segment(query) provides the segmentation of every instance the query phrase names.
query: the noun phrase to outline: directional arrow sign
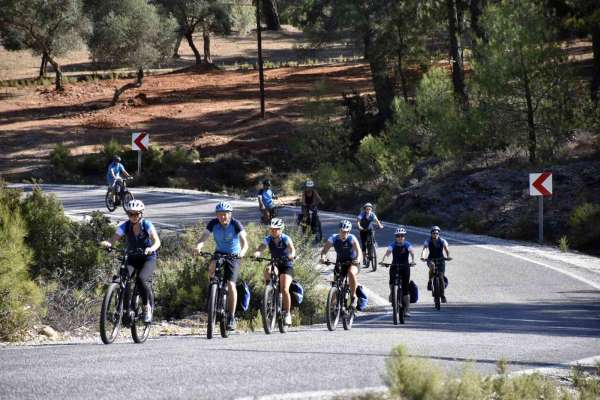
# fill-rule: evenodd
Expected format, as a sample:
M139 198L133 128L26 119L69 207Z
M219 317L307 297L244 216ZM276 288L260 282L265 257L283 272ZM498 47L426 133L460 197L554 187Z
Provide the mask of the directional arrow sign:
M140 132L136 132L138 133L132 133L132 149L138 151L146 151L149 146L149 134Z
M529 174L529 189L530 195L535 196L542 196L546 197L552 195L552 172L545 172L543 173L535 173Z

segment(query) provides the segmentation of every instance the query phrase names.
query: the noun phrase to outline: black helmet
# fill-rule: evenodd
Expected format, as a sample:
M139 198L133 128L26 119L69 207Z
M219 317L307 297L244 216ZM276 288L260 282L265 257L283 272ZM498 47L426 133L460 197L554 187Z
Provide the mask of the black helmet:
M266 186L271 186L271 182L270 179L264 179L262 182L263 185Z
M121 161L121 157L119 155L115 154L114 156L113 154L113 161L121 162L119 161Z

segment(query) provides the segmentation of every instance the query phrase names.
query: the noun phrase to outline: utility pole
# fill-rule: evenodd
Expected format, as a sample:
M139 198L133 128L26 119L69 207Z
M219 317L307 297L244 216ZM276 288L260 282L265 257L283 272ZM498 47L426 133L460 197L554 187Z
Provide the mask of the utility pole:
M264 81L263 63L262 52L262 30L261 26L260 5L260 0L255 0L256 8L257 35L258 53L259 84L260 90L260 95L261 117L264 118L265 116L265 104Z

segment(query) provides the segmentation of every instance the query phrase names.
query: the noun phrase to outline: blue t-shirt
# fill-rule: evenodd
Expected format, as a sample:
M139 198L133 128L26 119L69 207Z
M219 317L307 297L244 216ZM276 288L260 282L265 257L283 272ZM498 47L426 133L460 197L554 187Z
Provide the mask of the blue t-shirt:
M157 232L151 221L144 219L140 221L141 226L140 233L136 236L133 232L133 225L130 221L126 221L118 225L116 233L119 237L126 236L127 242L127 248L131 250L138 249L144 249L153 245L150 235ZM154 258L158 255L155 252L146 257L149 258Z
M274 195L271 189L262 189L258 191L258 196L260 196L265 207L268 208L272 208L273 202L273 195Z
M273 257L282 258L287 258L289 254L288 253L288 246L291 240L287 235L282 233L279 241L276 244L275 238L269 235L264 238L263 244L269 248L270 252Z
M232 219L228 225L222 226L219 222L218 218L215 218L210 221L206 227L207 230L212 233L216 244L216 251L221 253L230 254L239 254L241 250L241 246L239 236L240 232L245 231L242 225L237 219Z
M444 257L443 252L443 248L448 245L447 241L440 237L436 240L430 238L425 240L424 245L429 250L428 259L436 259Z
M357 218L360 222L360 224L364 230L369 229L371 224L372 224L376 217L375 213L371 212L368 218L366 214L363 210L357 217Z
M346 240L342 240L339 234L334 234L327 240L332 243L337 255L337 262L341 262L350 261L356 259L358 255L354 249L353 244L355 237L353 234L349 234Z
M124 166L120 163L112 162L111 163L108 168L107 175L107 180L109 185L113 184L115 180L115 178L113 178L113 172L115 177L120 177L120 174L125 171L125 170Z
M393 259L391 264L408 264L409 260L409 251L413 250L412 245L409 241L405 241L403 244L399 244L395 241L388 246L388 250L392 251Z

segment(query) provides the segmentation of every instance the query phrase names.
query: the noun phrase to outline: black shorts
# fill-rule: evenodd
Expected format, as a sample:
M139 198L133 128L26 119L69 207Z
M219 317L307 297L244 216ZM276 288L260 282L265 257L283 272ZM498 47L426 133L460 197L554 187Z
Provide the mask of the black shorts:
M284 274L289 275L293 277L293 264L290 260L290 262L281 263L277 263L277 267L279 274Z
M233 259L224 259L222 266L224 270L224 277L225 281L230 281L236 284L239 273L241 264L241 260L238 258ZM211 259L216 261L219 258L218 255L223 255L223 253L216 252Z
M410 265L402 265L400 266L391 266L389 270L389 284L392 285L396 282L396 278L400 280L402 289L404 293L408 294L410 278Z

